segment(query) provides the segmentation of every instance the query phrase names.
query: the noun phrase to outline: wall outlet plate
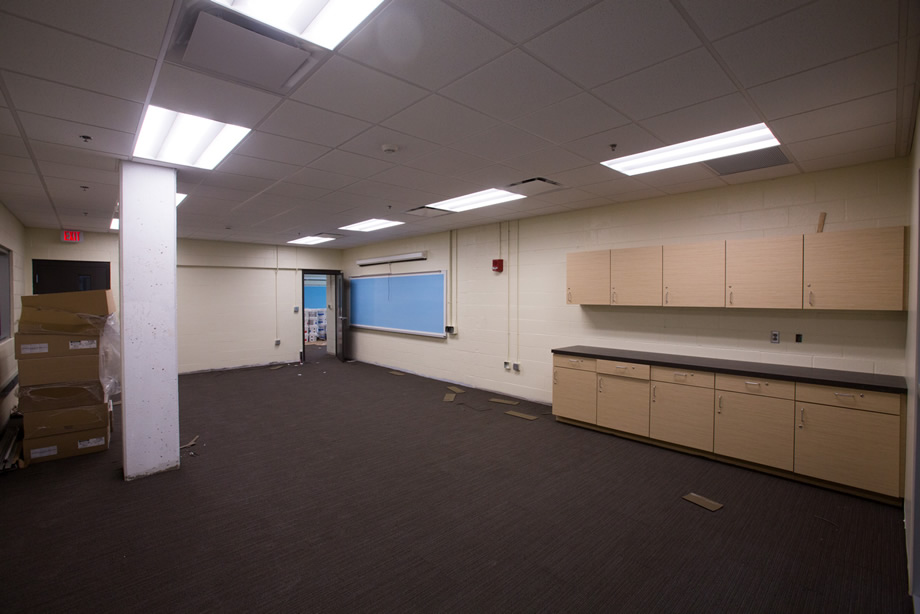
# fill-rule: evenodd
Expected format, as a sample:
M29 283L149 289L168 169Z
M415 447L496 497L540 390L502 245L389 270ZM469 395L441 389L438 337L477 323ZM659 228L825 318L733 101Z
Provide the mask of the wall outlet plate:
M515 372L520 372L520 363L513 363L512 367Z
M509 370L511 369L511 362L509 361L504 361L504 369Z
M770 340L770 342L776 344L780 343L780 331L771 331Z
M274 345L276 346L280 346L281 342L281 340L280 339L276 339Z

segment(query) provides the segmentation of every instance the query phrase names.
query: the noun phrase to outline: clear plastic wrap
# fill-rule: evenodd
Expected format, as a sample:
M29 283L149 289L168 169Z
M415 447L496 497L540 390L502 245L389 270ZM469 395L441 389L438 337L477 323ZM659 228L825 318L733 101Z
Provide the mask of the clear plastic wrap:
M102 332L100 352L101 358L100 378L105 394L105 399L110 399L120 394L121 390L121 359L120 354L121 346L119 322L115 313L106 317L105 325Z

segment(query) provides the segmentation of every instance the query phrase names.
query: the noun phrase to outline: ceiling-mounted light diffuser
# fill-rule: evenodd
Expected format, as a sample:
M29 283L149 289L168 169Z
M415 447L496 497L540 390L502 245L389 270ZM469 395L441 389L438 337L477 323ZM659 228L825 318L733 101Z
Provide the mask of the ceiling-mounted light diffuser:
M113 217L110 224L110 230L119 230L120 226L120 221L118 217Z
M404 224L404 222L398 221L393 221L381 219L371 219L340 228L340 230L346 230L366 232L374 231L393 226Z
M248 133L251 129L223 123L188 114L177 112L151 105L147 109L134 152L133 156L169 163L206 169L210 170L217 166Z
M306 236L293 240L287 242L291 244L310 245L314 245L326 242L336 240L332 237L310 236Z
M176 198L175 203L177 208L181 203L187 196L187 194L180 193L176 193Z
M527 196L498 189L488 189L479 192L427 205L426 207L454 212L460 212L482 207L498 204L504 202L524 198Z
M653 150L606 161L602 164L627 175L635 175L743 153L781 145L764 123L742 128Z
M320 46L332 50L379 6L383 0L211 0L259 21Z

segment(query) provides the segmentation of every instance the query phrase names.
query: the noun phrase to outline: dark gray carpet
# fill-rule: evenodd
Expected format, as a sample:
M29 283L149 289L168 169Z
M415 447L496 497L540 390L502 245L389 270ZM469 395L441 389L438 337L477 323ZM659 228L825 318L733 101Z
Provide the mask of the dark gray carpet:
M0 611L13 612L910 612L901 509L886 505L554 422L547 406L524 402L515 408L488 402L495 394L471 389L449 404L442 401L447 384L360 363L342 364L324 356L305 365L187 375L180 378L182 443L199 436L196 447L183 451L181 470L126 483L121 480L121 450L118 420L112 449L104 453L36 465L0 476L2 498ZM691 491L725 504L714 513L680 499ZM533 422L503 414L508 409L540 416Z

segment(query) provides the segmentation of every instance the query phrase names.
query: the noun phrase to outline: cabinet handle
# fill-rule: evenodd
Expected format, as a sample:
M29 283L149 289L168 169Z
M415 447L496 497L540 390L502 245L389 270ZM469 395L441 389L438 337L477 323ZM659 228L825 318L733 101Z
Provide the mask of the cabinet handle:
M615 366L615 369L619 369L626 370L627 368L626 366L622 366L619 365Z
M557 371L555 368L553 371L553 384L558 384Z
M569 288L569 290L567 290L567 301L568 303L572 303L572 292Z
M581 359L568 359L570 363L576 363L576 364L581 362Z
M615 289L612 289L611 292L611 304L616 304L617 300L616 296L616 292Z
M603 381L604 381L603 377L599 377L598 380L598 392L603 393Z
M669 291L666 291L665 296L665 303L666 305L669 304Z
M688 373L680 372L674 372L674 377L684 377L684 378L688 377Z
M832 393L837 397L841 397L854 398L856 397L856 395L851 393L845 393L836 392ZM864 397L864 394L859 394L859 397L862 398Z
M752 381L745 381L745 385L758 386L758 388L761 384L760 382Z
M730 291L729 298L729 304L732 305L733 305L733 291Z
M721 414L721 410L723 406L722 404L723 402L723 396L719 394L718 401L718 409L717 413Z
M654 402L656 399L656 387L654 384L652 387L652 401Z
M804 414L805 408L801 406L800 411L800 422L798 426L799 429L802 429L804 426Z
M814 292L813 291L809 291L809 300L808 298L809 305L813 307L815 304L814 296Z

